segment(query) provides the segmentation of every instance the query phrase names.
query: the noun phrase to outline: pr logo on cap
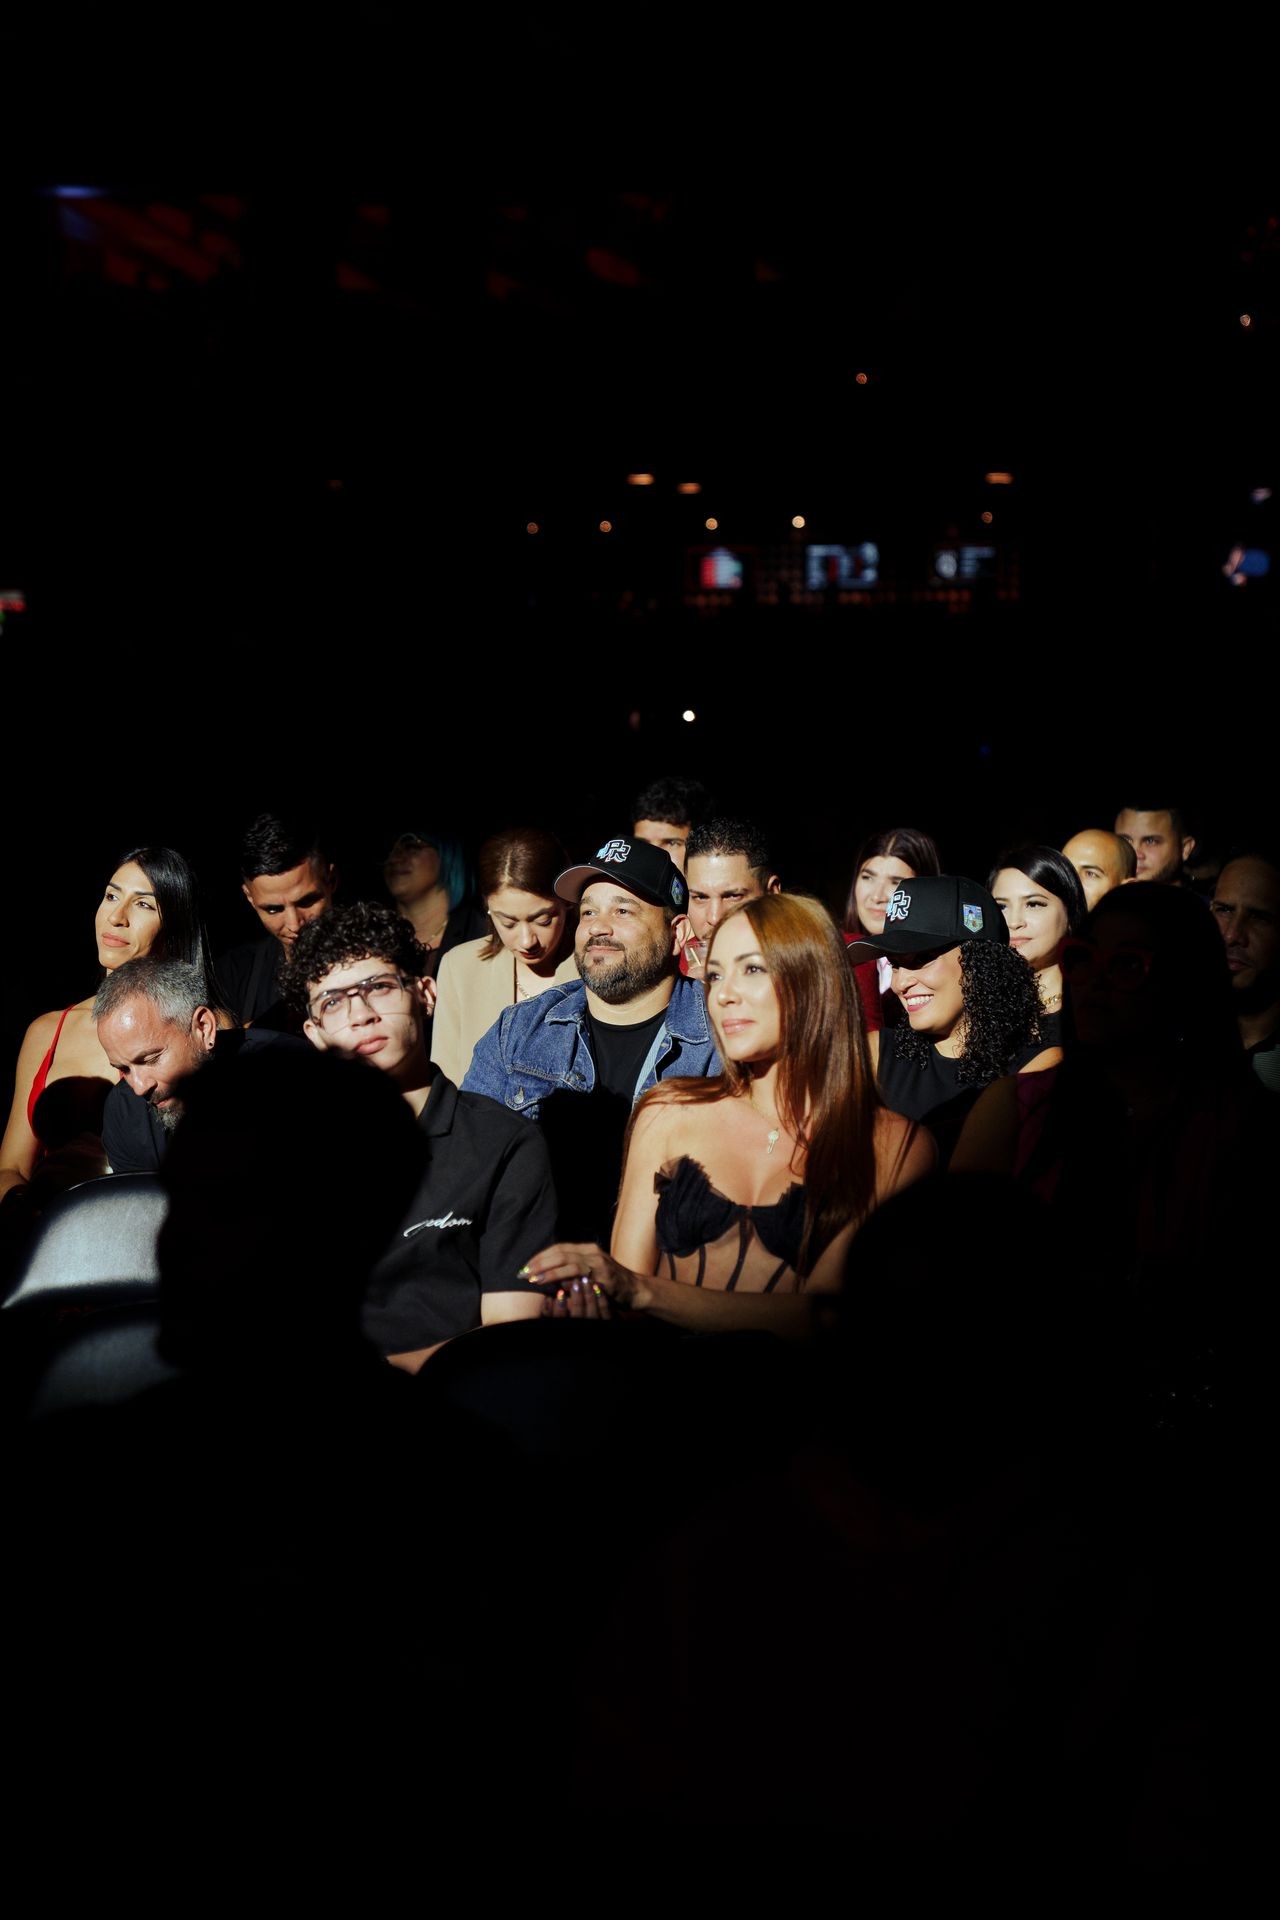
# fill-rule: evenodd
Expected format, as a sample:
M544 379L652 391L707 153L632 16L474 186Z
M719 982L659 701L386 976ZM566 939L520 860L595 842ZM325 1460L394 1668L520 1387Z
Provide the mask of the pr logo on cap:
M604 863L623 863L629 858L631 851L631 845L624 840L614 839L609 841L597 852L596 859Z
M906 920L911 903L911 895L897 889L893 894L886 908L885 917L887 921Z
M679 911L683 910L686 900L686 886L680 875L676 872L671 879L671 895L673 906Z
M983 930L984 918L982 908L975 904L962 904L962 916L963 924L967 931L977 934Z

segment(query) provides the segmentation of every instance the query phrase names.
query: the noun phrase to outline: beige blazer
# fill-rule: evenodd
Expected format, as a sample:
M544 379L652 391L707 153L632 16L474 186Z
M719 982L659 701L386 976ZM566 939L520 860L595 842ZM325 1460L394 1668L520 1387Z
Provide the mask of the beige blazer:
M486 939L463 943L443 955L437 979L437 1000L432 1027L431 1057L449 1079L460 1086L468 1070L475 1045L516 997L516 964L514 955L504 950L489 961L479 958ZM550 984L559 984L579 978L572 950L559 965Z

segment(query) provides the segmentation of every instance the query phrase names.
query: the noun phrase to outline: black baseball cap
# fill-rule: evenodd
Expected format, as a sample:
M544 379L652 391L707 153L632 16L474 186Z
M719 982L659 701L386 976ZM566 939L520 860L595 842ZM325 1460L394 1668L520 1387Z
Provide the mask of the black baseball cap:
M605 841L590 863L571 867L560 874L554 884L555 894L577 904L586 886L597 880L613 880L625 889L654 904L684 912L687 906L688 890L684 877L664 850L646 841L629 837L620 837Z
M883 954L914 954L943 949L980 939L1008 946L1008 929L1003 913L986 887L964 876L937 875L901 880L888 903L883 932L877 936L862 936L848 947L849 957L855 962Z

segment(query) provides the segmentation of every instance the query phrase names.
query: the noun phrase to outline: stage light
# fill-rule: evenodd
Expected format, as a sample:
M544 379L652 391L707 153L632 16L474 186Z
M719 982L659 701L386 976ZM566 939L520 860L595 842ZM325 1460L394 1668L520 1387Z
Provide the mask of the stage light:
M701 483L693 481L677 483L677 492L686 495L695 495L701 492Z
M803 529L806 524L804 515L797 515L792 518L791 523L792 527L798 530Z
M530 535L536 535L539 531L539 524L535 521L529 521L526 526L526 532Z
M695 711L691 709L685 709L682 714L682 719L687 723L691 723L695 721L696 715Z
M863 371L859 371L855 376L855 383L861 386L868 384L868 375Z
M627 475L627 484L639 487L650 486L655 483L655 476L651 473L638 472Z
M706 531L714 531L718 530L719 524L718 520L713 517L709 517L704 523Z
M991 524L993 520L993 516L990 510L984 510L981 515L981 521L985 524Z
M602 520L599 524L599 531L604 534L609 534L612 530L612 523L607 520Z
M1011 472L1003 471L991 471L984 475L985 483L989 485L1013 485L1013 476Z

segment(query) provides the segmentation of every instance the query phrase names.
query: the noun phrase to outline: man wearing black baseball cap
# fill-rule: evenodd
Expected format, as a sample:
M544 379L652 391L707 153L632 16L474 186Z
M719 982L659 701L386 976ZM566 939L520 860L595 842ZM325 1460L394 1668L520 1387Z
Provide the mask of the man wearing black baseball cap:
M688 934L686 880L664 850L631 836L605 840L592 860L564 871L555 882L557 895L580 906L574 957L581 979L507 1008L475 1049L463 1090L486 1095L545 1127L560 1204L560 1238L608 1244L621 1167L624 1134L634 1101L660 1078L711 1075L720 1071L702 987L678 975L678 954Z

